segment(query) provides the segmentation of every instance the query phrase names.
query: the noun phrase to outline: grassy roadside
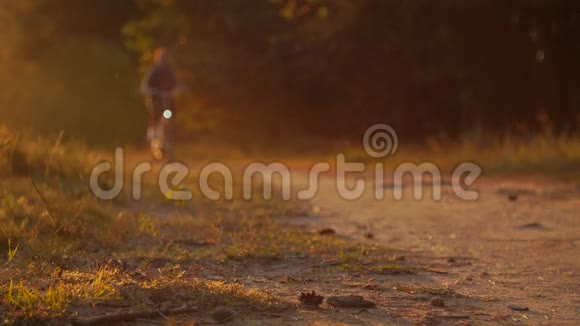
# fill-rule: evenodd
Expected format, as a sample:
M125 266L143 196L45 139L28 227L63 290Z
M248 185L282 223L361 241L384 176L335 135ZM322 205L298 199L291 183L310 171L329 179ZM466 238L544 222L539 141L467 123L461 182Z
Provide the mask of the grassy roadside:
M5 323L86 322L89 316L152 311L159 323L176 324L169 314L190 307L189 318L212 322L211 310L216 306L224 306L259 320L296 319L298 293L316 289L343 291L345 286L356 288L356 293L381 292L395 288L396 293L418 292L441 296L456 296L449 288L421 288L403 277L438 272L402 257L392 250L352 241L338 235L323 235L279 223L277 216L307 215L310 209L297 203L274 200L206 200L194 192L194 200L186 202L170 201L158 193L153 180L146 180L143 199L137 203L126 193L112 201L100 201L88 191L88 175L94 163L109 157L112 153L93 152L78 144L61 144L57 137L47 139L29 138L3 131L0 161L2 177L0 185L0 317ZM544 147L538 146L547 139L540 138L520 144L525 149L514 155L515 145L498 145L485 151L471 145L451 151L432 144L429 150L422 152L401 149L393 159L420 162L430 155L443 167L452 166L457 160L479 158L485 167L513 155L512 166L520 172L532 162L540 162L536 170L553 175L562 170L556 164L574 164L580 152L577 139L561 139L557 145L548 142ZM420 323L424 317L414 303L403 308L408 314L404 319ZM353 285L340 285L345 278L361 280ZM351 151L347 155L351 160L364 153ZM325 324L319 314L310 318ZM543 150L528 153L532 147ZM560 156L563 152L568 153L565 159ZM333 311L325 316L337 314Z
M442 172L451 172L459 163L468 162L479 164L486 176L513 176L522 175L555 178L567 181L580 182L580 135L555 135L550 127L546 127L544 131L531 135L524 136L507 133L501 136L465 136L460 143L436 138L427 139L425 146L407 146L400 144L396 153L387 157L382 161L388 169L405 162L412 162L418 164L427 162L432 163L439 167ZM369 156L360 148L355 148L346 152L347 161L359 160L369 162Z
M283 162L295 167L310 168L314 162L336 163L336 154L344 154L347 162L383 163L386 170L391 170L402 163L409 162L417 164L429 162L438 166L442 173L450 173L461 163L468 162L475 163L482 167L484 174L491 177L516 176L532 176L554 178L566 181L580 182L580 134L576 133L566 133L556 134L553 127L549 121L542 120L540 130L535 132L528 131L522 126L519 131L507 131L503 133L489 134L477 129L465 134L458 140L452 140L444 136L433 136L420 143L407 143L400 138L396 152L379 159L374 159L366 153L362 144L362 136L360 142L340 143L321 142L317 145L306 144L302 147L291 144L286 148L282 146L269 151L247 148L247 153L238 148L234 150L215 144L210 150L193 145L181 144L179 156L211 161L218 159L243 161L248 160L248 153L252 153L250 158L268 162ZM296 156L296 153L305 148L309 149ZM212 157L207 156L211 151Z
M73 320L97 314L168 309L186 306L198 308L200 318L216 306L234 307L258 315L292 311L294 302L271 293L269 288L247 288L235 279L259 278L261 273L249 270L252 265L273 266L284 264L305 266L302 274L314 276L318 270L350 272L393 273L413 273L413 269L402 262L392 258L392 253L384 249L360 244L338 237L315 234L276 223L272 214L277 211L274 203L229 203L238 206L235 210L222 203L204 211L198 203L177 204L151 200L145 205L106 204L87 195L74 196L47 184L37 185L45 200L39 198L33 189L27 189L26 179L10 178L3 182L3 189L15 189L3 193L0 211L1 246L0 293L4 322Z
M361 272L375 268L382 274L390 268L398 273L399 266L387 250L355 243L344 238L314 234L298 228L276 223L275 215L304 215L304 209L292 203L269 200L254 200L208 201L195 194L192 202L167 201L156 189L152 181L144 186L144 198L138 202L131 200L127 193L111 201L103 201L92 195L86 186L91 165L106 157L73 144L60 144L58 139L26 139L4 131L0 206L0 316L5 323L64 322L86 322L86 317L108 313L117 314L132 311L154 311L163 320L163 312L189 307L197 318L208 318L208 311L219 305L246 311L261 318L294 309L295 300L273 294L268 287L260 288L244 286L238 279L252 277L259 278L261 274L248 270L253 266L297 265L304 267L303 274L314 275L320 270ZM288 296L298 296L293 289ZM385 267L384 261L393 263Z

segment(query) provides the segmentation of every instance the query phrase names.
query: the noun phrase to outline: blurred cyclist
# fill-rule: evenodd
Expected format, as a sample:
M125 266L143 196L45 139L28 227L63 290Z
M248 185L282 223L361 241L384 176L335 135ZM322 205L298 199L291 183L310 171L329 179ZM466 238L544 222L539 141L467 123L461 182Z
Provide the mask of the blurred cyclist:
M154 64L146 75L141 85L142 90L146 97L146 102L149 112L147 135L148 142L153 136L154 128L159 122L165 110L170 110L173 114L175 110L175 97L181 87L178 81L176 71L169 61L167 48L161 47L154 50Z

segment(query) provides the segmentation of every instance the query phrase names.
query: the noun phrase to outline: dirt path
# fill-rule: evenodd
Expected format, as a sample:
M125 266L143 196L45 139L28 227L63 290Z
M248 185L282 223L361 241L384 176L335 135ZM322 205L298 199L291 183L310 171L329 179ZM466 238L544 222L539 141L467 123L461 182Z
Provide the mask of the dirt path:
M404 260L403 266L419 267L412 273L362 273L337 269L330 265L314 268L321 263L307 258L242 264L232 273L223 272L226 278L238 281L242 274L244 287L264 289L287 302L296 302L298 293L305 290L314 290L325 295L361 295L377 303L377 309L332 309L327 306L319 310L301 309L274 317L277 324L300 324L321 322L325 324L432 324L455 325L486 324L577 325L580 320L580 191L578 185L533 178L480 178L472 188L479 190L479 200L463 201L454 196L448 184L443 183L443 198L439 201L431 200L430 185L424 185L425 195L423 200L412 199L413 185L405 182L403 200L393 199L394 185L388 180L382 185L386 195L381 201L374 198L374 185L367 177L367 187L361 199L345 200L337 193L335 178L322 176L316 197L302 203L312 211L304 217L289 216L277 218L280 222L302 226L315 232L324 228L333 228L339 236L345 236L370 246L375 245L392 249L393 254ZM292 173L294 191L305 189L308 183L306 170L297 170ZM434 307L429 301L435 297L442 297L445 307ZM269 324L273 319L261 319L253 321L257 324ZM397 264L390 260L384 264Z
M428 197L419 201L412 199L411 187L406 186L404 200L393 200L391 185L385 185L385 200L374 200L370 184L362 198L352 201L342 199L335 189L334 178L322 179L320 190L312 202L314 210L322 218L308 218L301 221L313 228L330 227L342 234L367 243L374 243L403 251L408 261L424 265L443 272L424 276L418 275L404 280L418 285L448 287L464 297L446 299L448 308L458 314L465 313L472 316L471 320L486 320L485 315L508 316L511 321L526 321L531 324L577 324L580 319L580 193L576 186L536 180L481 179L474 185L480 192L480 199L471 202L459 200L444 190L443 200L437 202ZM526 312L511 308L529 308ZM396 280L400 276L392 276L389 281Z

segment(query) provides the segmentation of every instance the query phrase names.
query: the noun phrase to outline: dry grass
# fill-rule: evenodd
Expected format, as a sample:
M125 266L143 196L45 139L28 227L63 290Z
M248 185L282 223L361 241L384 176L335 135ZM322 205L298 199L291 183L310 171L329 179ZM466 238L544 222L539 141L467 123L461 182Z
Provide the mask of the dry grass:
M479 128L475 127L466 132L457 140L453 140L444 135L437 135L427 138L422 145L406 143L404 139L399 139L399 145L395 153L379 160L388 168L394 169L402 163L407 162L418 164L428 162L437 165L442 173L449 173L460 164L466 162L476 163L481 166L484 173L489 176L522 175L530 175L563 178L580 182L580 123L580 118L577 119L577 127L575 132L560 131L556 132L553 123L546 114L538 114L534 128L520 122L502 133L492 133ZM361 143L344 151L340 149L336 152L344 152L348 161L372 162L373 160L364 150Z
M112 307L135 310L185 304L206 308L222 305L251 307L260 311L273 311L289 306L264 290L247 290L240 284L211 280L213 276L234 273L237 265L255 262L265 264L280 261L298 261L306 257L319 261L341 259L345 256L370 255L360 245L333 237L321 236L277 225L270 214L257 217L232 213L228 210L217 210L222 216L192 216L184 206L175 207L176 211L164 209L148 213L138 210L107 205L89 196L71 197L57 189L41 188L51 206L49 211L30 189L28 194L22 184L22 190L15 194L5 192L0 210L0 222L2 251L6 253L0 272L0 291L1 305L7 321L62 319L82 315L112 311ZM17 180L4 180L9 185ZM247 206L242 212L252 212Z
M219 275L236 274L236 270L253 263L268 264L283 261L302 261L306 258L311 262L332 261L346 255L366 254L358 244L336 238L307 233L302 230L278 225L273 219L280 214L303 214L303 210L293 203L270 200L240 200L209 202L196 195L193 202L167 201L150 182L144 186L144 200L136 205L125 192L118 200L100 201L87 190L86 183L90 164L101 157L98 153L91 153L75 145L65 145L50 141L24 140L9 134L3 148L5 155L0 163L9 169L14 168L14 151L21 151L25 160L15 164L26 164L28 173L6 172L1 182L0 206L0 305L5 322L62 320L122 310L162 309L168 306L194 305L205 311L217 305L240 307L254 311L275 311L287 308L289 303L273 296L265 289L246 289L243 285L229 281Z
M549 123L542 131L531 134L526 133L506 132L502 135L490 135L483 133L474 133L465 135L458 143L444 138L433 137L427 140L425 145L419 146L400 144L395 154L387 157L383 162L386 168L394 168L403 162L422 163L429 162L438 166L443 174L452 172L455 167L464 162L471 162L480 165L485 174L491 176L518 175L531 175L555 177L580 181L580 134L566 134L556 135ZM359 160L367 163L370 157L360 148L355 148L347 151L347 161Z
M143 201L135 203L127 192L114 201L103 201L94 197L87 188L88 174L94 163L108 156L73 144L62 144L57 139L33 139L1 130L0 135L0 166L2 173L0 201L0 310L6 323L73 319L79 317L110 312L178 307L184 304L199 307L201 317L206 316L210 308L220 304L259 313L287 310L293 302L270 293L268 288L248 288L234 281L241 275L252 275L251 266L255 264L271 266L277 264L299 265L316 279L319 273L357 273L369 275L394 275L415 274L421 269L393 257L391 252L383 248L367 246L334 236L323 236L276 223L275 215L304 215L308 209L291 202L272 200L235 200L207 201L196 192L192 202L169 201L156 191L152 179L145 185ZM576 138L561 138L546 135L526 141L504 140L495 144L479 145L467 142L449 151L433 142L429 154L444 167L458 160L476 161L491 169L559 173L566 166L580 163L580 141ZM446 290L412 289L416 291L437 295L454 295ZM397 159L412 160L415 154L401 152Z

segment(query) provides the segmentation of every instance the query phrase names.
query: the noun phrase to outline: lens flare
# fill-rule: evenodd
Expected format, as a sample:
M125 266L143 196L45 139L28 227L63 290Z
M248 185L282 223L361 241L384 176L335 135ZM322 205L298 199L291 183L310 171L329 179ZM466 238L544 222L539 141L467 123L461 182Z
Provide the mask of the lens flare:
M163 113L163 117L166 119L170 119L172 116L172 111L170 110L165 110Z

